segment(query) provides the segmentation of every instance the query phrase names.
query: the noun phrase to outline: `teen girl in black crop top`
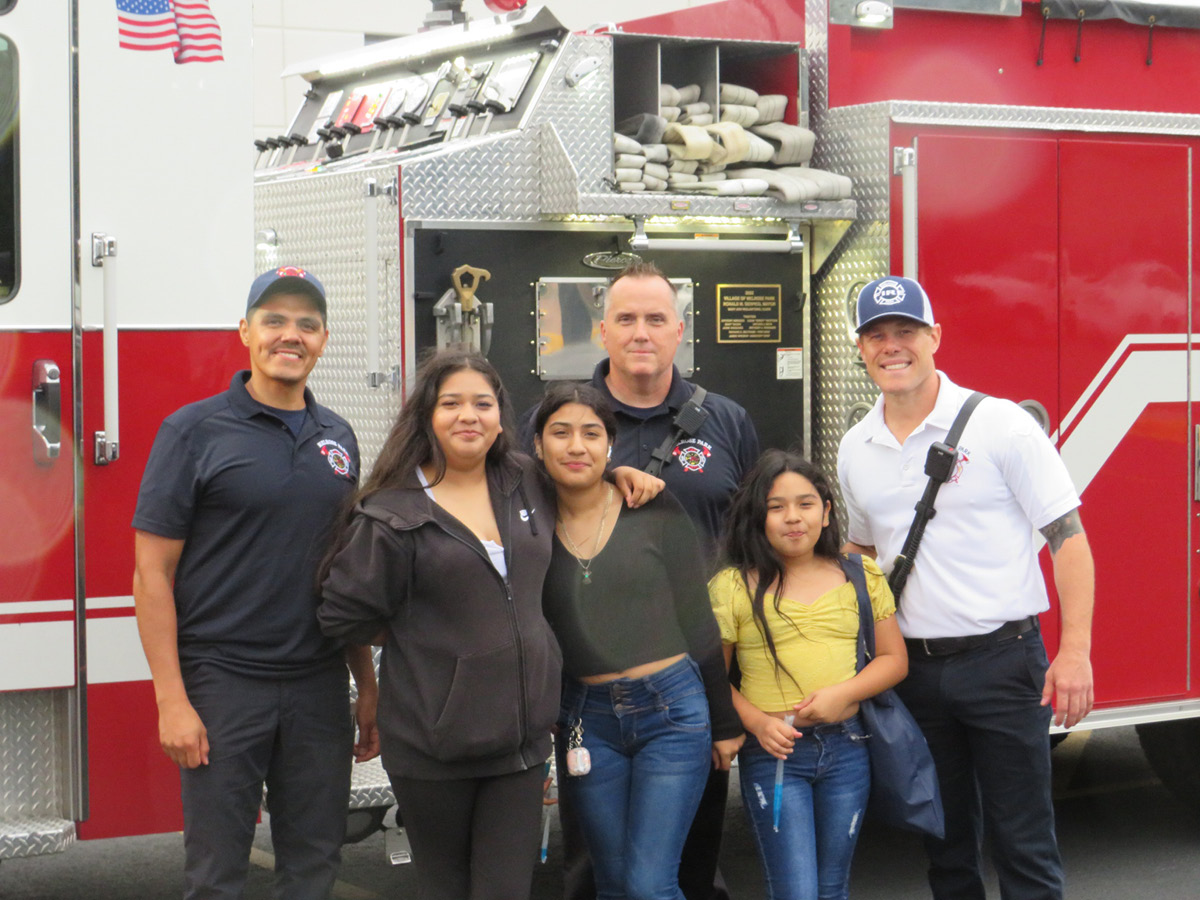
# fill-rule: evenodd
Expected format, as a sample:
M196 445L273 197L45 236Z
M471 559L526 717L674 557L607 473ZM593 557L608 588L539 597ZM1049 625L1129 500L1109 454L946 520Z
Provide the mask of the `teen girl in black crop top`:
M638 510L626 509L604 473L617 425L601 394L589 386L564 383L550 386L535 418L536 448L557 491L556 534L544 594L544 611L563 649L565 680L557 747L561 791L577 812L593 860L598 897L681 896L676 878L682 846L712 765L727 769L743 738L725 673L719 635L707 597L704 566L693 527L677 501L662 495Z

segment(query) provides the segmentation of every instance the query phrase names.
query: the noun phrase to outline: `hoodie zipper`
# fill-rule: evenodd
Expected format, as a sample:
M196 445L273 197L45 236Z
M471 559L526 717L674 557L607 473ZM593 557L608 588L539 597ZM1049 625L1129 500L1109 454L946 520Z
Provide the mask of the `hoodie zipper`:
M527 683L524 654L514 600L507 576L501 577L499 572L479 543L477 538L474 543L447 528L435 519L430 520L445 533L469 548L484 560L488 568L493 572L503 588L505 596L505 608L517 652L519 689L520 729L520 740L522 749L526 743L528 731ZM510 549L511 529L506 535L505 552L506 568L510 567L512 559ZM505 521L509 523L511 512L511 496L506 496L507 507Z

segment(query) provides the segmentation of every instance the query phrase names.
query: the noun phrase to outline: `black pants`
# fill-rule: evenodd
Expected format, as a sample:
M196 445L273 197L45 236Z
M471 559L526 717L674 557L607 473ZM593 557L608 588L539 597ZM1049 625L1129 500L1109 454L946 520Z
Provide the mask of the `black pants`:
M729 900L729 895L717 864L720 850L729 782L729 772L713 770L710 775L682 852L679 874L679 885L687 900ZM596 892L591 864L578 822L564 794L560 792L559 814L563 837L565 900L595 900Z
M528 900L541 834L543 767L536 766L524 771L500 776L470 779L434 780L408 779L389 773L400 815L412 846L418 900Z
M989 838L1002 896L1007 900L1060 900L1063 894L1062 868L1055 834L1048 733L1052 709L1040 705L1048 657L1037 629L988 647L942 657L928 657L910 651L909 674L896 688L924 732L936 763L945 811L946 838L925 840L930 861L929 880L934 900L985 900L981 871L981 848L985 827Z
M301 678L275 679L240 676L205 664L185 669L184 678L189 699L206 727L210 750L208 765L181 770L185 855L185 899L190 900L236 900L241 897L265 781L267 786L277 895L292 900L326 900L337 875L349 799L353 728L349 706L348 673L343 664Z

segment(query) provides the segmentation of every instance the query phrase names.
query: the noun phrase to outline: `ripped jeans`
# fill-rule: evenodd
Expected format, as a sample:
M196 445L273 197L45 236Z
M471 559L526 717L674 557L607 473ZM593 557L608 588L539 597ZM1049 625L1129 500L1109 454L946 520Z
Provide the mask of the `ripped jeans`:
M764 750L751 735L739 753L739 769L743 803L749 817L764 864L769 900L847 900L851 860L864 817L870 786L870 769L863 728L857 715L843 722L806 728L785 763L779 832L774 831L774 787L777 759Z

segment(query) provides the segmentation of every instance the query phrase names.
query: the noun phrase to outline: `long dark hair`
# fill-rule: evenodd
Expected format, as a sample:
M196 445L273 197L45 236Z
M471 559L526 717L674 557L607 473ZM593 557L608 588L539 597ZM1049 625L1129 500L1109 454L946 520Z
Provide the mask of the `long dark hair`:
M435 471L431 483L436 484L445 477L446 460L432 428L432 420L441 387L449 376L464 370L477 371L486 379L495 394L499 408L501 429L487 454L487 462L500 462L514 454L515 448L511 435L515 433L509 397L494 366L480 353L443 349L426 355L417 369L406 400L374 463L370 474L346 503L337 521L330 547L319 569L319 580L324 581L334 558L343 545L356 506L367 498L383 490L407 487L416 469L426 463L432 463Z
M785 586L785 571L782 562L766 536L767 500L774 482L780 475L790 472L798 474L813 484L823 505L829 503L829 524L823 527L814 547L814 555L837 562L840 558L841 539L832 491L825 475L816 465L795 452L771 449L763 453L745 477L731 502L724 544L725 557L729 565L737 568L749 593L749 576L756 577L757 583L751 596L753 617L763 635L777 670L781 670L799 686L795 678L780 660L764 612L767 591L775 585L773 603L776 613L786 620L792 621L780 608Z
M486 455L489 462L505 460L515 450L510 435L514 433L509 397L497 371L487 359L478 353L443 349L426 357L417 370L407 398L375 462L370 475L359 489L357 502L381 490L406 486L416 468L426 463L432 463L434 471L433 485L445 476L446 460L432 428L432 417L436 408L440 389L448 377L463 370L472 370L481 373L497 397L502 428Z

